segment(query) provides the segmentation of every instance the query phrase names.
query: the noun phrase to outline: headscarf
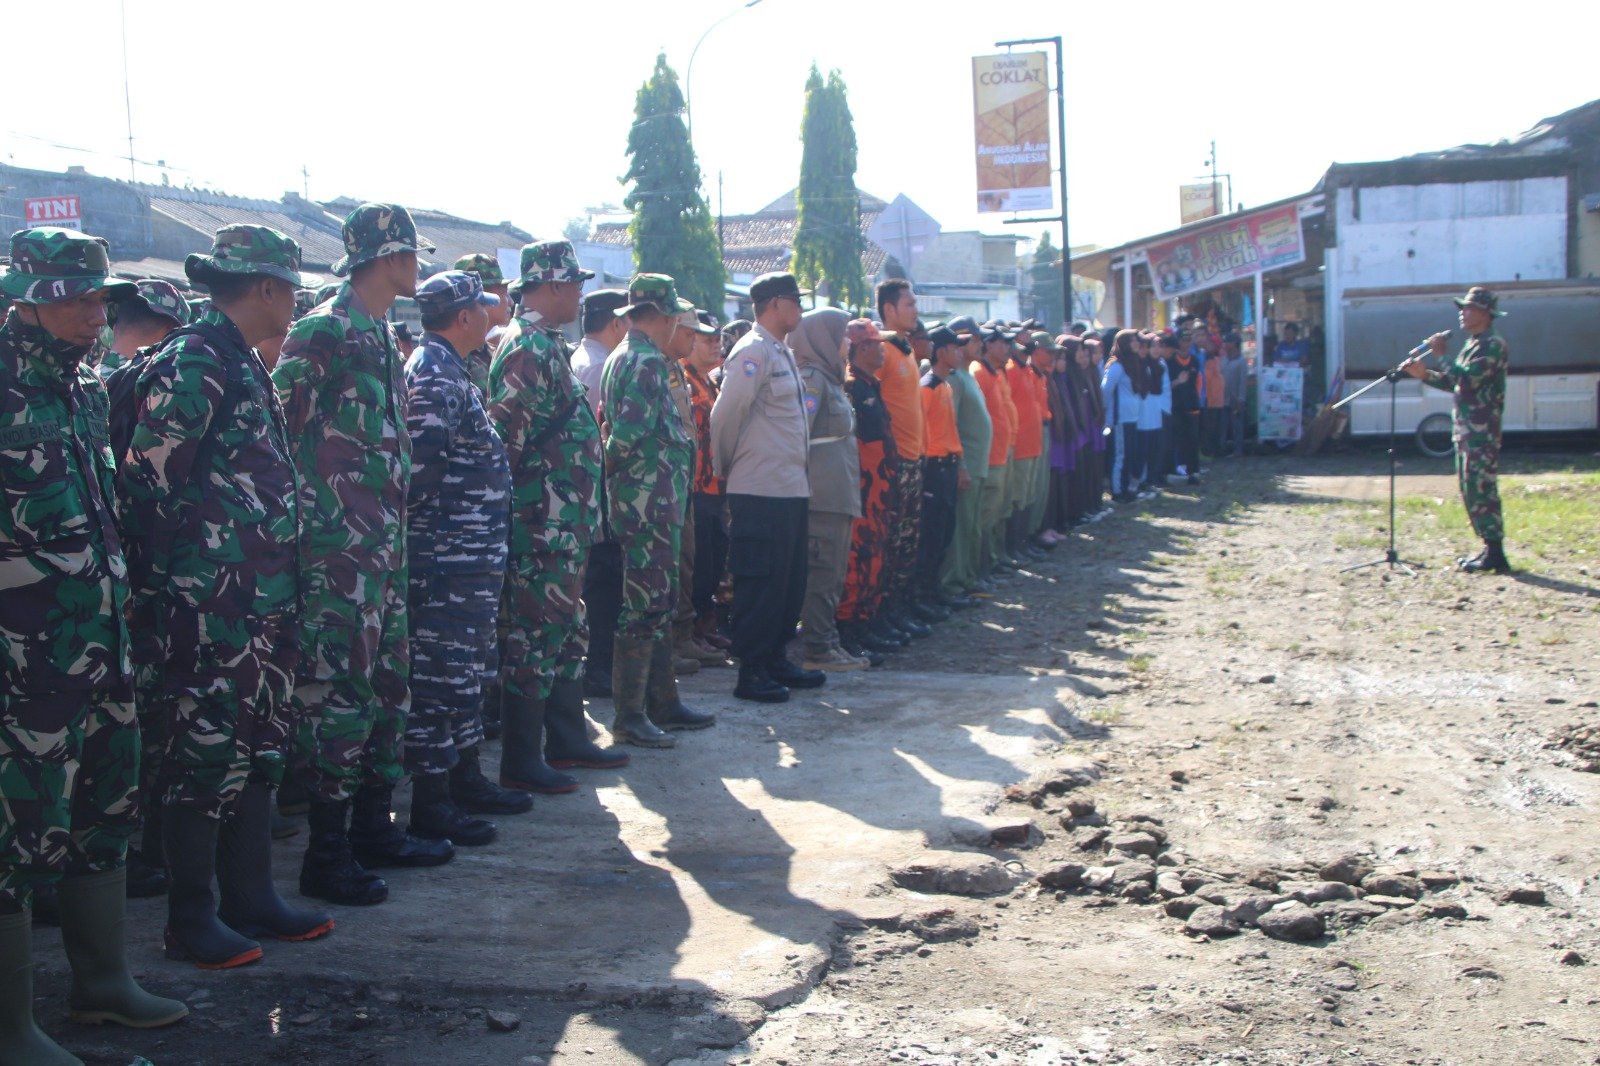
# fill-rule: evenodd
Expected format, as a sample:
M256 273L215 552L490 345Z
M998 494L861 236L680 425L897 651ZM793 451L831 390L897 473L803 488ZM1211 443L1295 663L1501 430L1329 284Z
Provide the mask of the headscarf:
M841 349L845 336L845 328L850 316L841 309L826 307L804 312L798 327L785 338L800 368L815 367L836 384L843 384L845 377L844 361Z

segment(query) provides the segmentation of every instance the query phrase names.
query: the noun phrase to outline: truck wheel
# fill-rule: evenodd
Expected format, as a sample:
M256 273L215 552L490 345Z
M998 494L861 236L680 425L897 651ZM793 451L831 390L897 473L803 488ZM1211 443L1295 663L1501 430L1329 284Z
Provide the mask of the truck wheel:
M1423 455L1435 458L1449 457L1453 451L1452 426L1451 415L1438 412L1426 416L1419 424L1415 432L1415 443L1417 448Z

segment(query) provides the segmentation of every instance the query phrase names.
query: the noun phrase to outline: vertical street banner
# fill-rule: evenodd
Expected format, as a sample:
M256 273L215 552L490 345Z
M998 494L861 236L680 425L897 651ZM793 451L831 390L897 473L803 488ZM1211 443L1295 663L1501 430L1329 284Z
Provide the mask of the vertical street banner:
M977 183L977 211L982 212L1045 210L1054 207L1051 181L1049 99L1046 53L1034 52L973 57Z
M1211 224L1175 239L1151 245L1146 252L1158 299L1169 299L1231 282L1254 274L1302 262L1306 255L1296 203L1283 207L1228 217L1227 221Z
M1302 422L1303 370L1298 367L1276 366L1257 367L1257 418L1259 439L1264 442L1292 442L1301 439Z
M1180 185L1180 225L1187 225L1220 214L1220 199L1218 187L1215 183Z

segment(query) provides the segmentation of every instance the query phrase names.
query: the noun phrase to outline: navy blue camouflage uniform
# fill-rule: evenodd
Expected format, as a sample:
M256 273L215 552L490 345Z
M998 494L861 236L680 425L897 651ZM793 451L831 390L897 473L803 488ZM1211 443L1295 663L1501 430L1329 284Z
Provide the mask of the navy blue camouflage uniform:
M483 739L481 715L484 693L497 675L496 622L505 568L509 528L510 476L506 451L487 414L483 396L471 379L468 364L446 339L429 331L404 367L408 399L407 426L412 445L412 471L408 499L409 594L412 703L405 733L405 767L412 775L444 773L458 762L458 753Z

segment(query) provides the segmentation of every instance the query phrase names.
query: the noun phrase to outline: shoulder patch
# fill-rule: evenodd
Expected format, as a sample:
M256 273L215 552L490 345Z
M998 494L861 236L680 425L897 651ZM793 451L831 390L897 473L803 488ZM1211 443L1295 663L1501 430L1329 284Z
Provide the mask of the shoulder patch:
M745 357L741 362L741 368L745 377L753 377L759 372L759 366L755 361Z

